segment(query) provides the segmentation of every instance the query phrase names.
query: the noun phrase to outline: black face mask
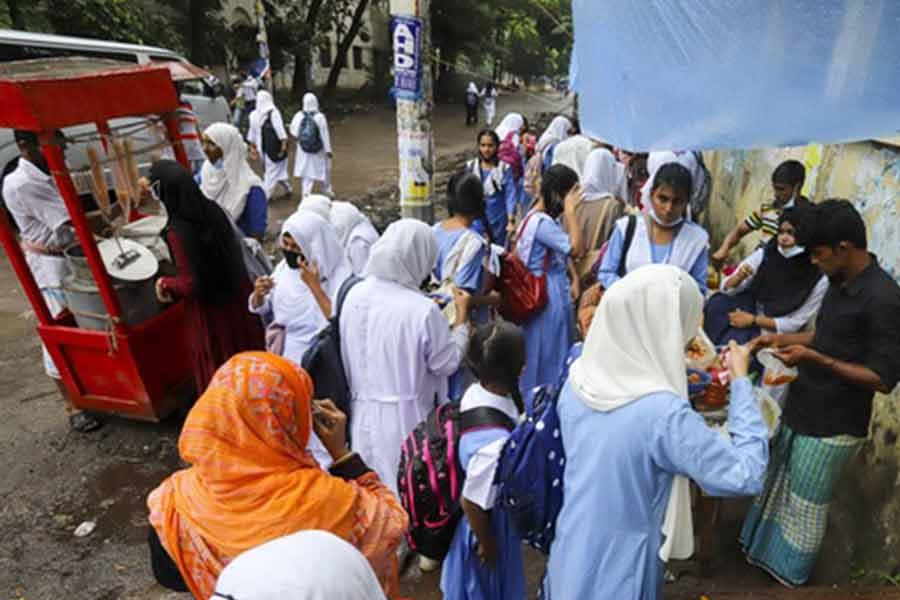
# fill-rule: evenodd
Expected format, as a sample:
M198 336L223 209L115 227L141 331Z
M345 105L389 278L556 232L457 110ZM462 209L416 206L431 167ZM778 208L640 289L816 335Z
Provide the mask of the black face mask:
M282 251L285 260L289 268L294 269L298 269L300 261L306 259L301 252L292 251L283 248Z

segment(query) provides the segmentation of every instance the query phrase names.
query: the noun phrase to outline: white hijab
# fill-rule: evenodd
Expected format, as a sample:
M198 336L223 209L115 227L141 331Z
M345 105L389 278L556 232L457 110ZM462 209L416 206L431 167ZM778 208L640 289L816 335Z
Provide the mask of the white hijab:
M281 231L288 233L300 247L307 260L317 268L323 288L331 300L335 299L341 285L352 273L351 268L345 257L343 250L329 221L310 211L297 211L286 220Z
M518 135L524 125L524 118L520 113L511 112L506 115L495 130L501 142L503 142L510 132L514 132L515 134L513 141L517 146L518 142Z
M612 153L607 148L598 148L590 152L585 162L582 182L585 201L593 201L612 196L623 202L627 201L627 178L624 166L616 160ZM564 144L560 144L556 150L560 150Z
M569 167L578 174L579 178L582 178L584 171L587 158L595 147L594 142L588 138L582 135L577 135L569 138L558 144L554 152L553 164L562 164Z
M352 232L358 225L368 222L367 217L353 204L349 202L331 202L330 219L335 230L338 240L342 247L346 247L350 241Z
M470 82L467 89L467 93L473 93L478 94L478 89L475 83L474 82Z
M330 198L321 194L310 194L303 198L298 206L297 210L311 212L316 214L327 221L331 221L332 202Z
M221 169L210 163L208 159L204 162L201 172L201 190L207 198L219 204L235 222L240 218L246 205L247 194L253 186L263 186L262 181L252 170L246 159L247 153L246 144L239 130L230 124L216 123L207 128L204 132L223 152Z
M654 392L669 392L687 400L687 385L683 349L699 330L703 304L703 298L696 283L689 274L679 268L667 265L648 265L635 270L619 281L606 292L587 335L582 356L573 363L570 369L570 382L579 397L588 407L601 412L613 411ZM690 490L686 478L677 475L673 482L662 528L665 540L659 551L660 558L665 562L670 558L688 558L693 552L693 529L690 508Z
M220 596L233 597L239 600L385 600L385 595L367 559L352 545L329 532L306 530L273 540L240 554L223 569L216 585L216 594L212 600L219 600Z
M307 92L303 97L303 100L302 104L303 108L303 112L312 113L319 112L319 102L316 96L312 93Z
M542 153L551 145L562 141L568 137L568 133L572 126L569 119L561 115L554 118L537 142L536 151Z
M262 122L263 117L274 109L276 109L273 98L270 92L266 90L260 90L257 95L256 105L252 114L258 115L258 119Z
M651 205L650 203L651 193L656 174L663 165L670 163L676 163L680 164L689 170L692 175L692 197L699 190L698 181L696 178L696 172L702 172L695 158L691 152L683 152L662 151L658 152L651 152L648 157L647 166L649 176L641 190L641 203L647 211Z
M418 290L421 284L430 274L436 262L438 252L437 241L431 228L423 222L415 219L405 218L397 221L388 226L381 238L372 247L368 263L365 269L365 275L391 281L413 290Z

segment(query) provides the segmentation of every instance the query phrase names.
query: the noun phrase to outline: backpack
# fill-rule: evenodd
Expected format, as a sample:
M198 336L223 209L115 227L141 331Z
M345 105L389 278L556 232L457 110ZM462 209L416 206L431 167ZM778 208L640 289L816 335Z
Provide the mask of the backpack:
M513 171L514 179L517 181L523 177L523 168L521 156L516 146L513 142L513 138L516 136L517 132L511 130L501 142L498 151L498 156L501 161L509 165Z
M338 292L336 309L327 326L317 334L308 350L304 353L301 363L302 368L310 375L314 385L314 399L331 399L339 409L347 415L349 424L351 404L351 397L341 356L340 329L340 317L344 302L351 288L363 280L356 276L350 276L341 286Z
M503 412L487 406L460 412L458 402L439 405L408 435L401 448L401 456L398 471L398 487L401 503L409 516L409 526L406 536L410 549L434 560L442 560L447 554L462 512L460 501L465 475L459 459L459 442L463 433L482 428L501 428L511 432L516 424Z
M315 154L321 151L324 147L321 135L317 124L314 118L314 113L305 112L301 122L299 130L299 141L301 149L305 152L311 154Z
M563 481L565 456L557 410L558 392L553 386L545 385L537 389L531 402L526 408L526 419L513 430L503 447L498 464L495 481L498 485L497 505L510 515L517 532L523 541L545 554L549 554L555 531L556 520L563 504Z
M261 132L263 151L272 161L279 162L283 160L287 157L287 153L282 151L282 141L278 136L271 122L271 112L262 127Z
M475 107L478 103L479 97L477 93L473 92L466 92L465 98L465 102L468 107Z

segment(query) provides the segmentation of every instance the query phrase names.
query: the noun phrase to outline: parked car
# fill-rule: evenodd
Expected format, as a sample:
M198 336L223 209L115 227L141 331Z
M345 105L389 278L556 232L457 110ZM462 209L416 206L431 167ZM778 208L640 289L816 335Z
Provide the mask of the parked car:
M230 122L230 112L227 100L222 95L221 85L215 85L215 78L180 55L170 50L162 48L89 39L0 29L0 68L8 72L15 72L17 64L26 69L27 61L73 57L77 58L96 59L99 68L116 65L161 63L169 67L182 92L181 97L190 103L197 116L201 129L215 122ZM10 129L0 129L0 170L19 154ZM77 142L69 145L66 155L70 167L81 168L87 164L86 144ZM124 126L140 129L143 120L136 118L111 120L111 127ZM94 130L92 124L65 129L66 137L73 138ZM148 134L136 134L137 144L149 144L153 141ZM141 172L146 171L148 163L139 159Z

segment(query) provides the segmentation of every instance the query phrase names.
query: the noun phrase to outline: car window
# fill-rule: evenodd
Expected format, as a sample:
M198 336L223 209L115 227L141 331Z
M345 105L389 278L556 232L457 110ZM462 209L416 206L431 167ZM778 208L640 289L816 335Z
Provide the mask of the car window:
M110 52L68 48L53 48L34 45L24 45L4 43L0 43L0 62L8 62L22 60L63 57L89 57L109 59L137 63L137 58L136 54Z

